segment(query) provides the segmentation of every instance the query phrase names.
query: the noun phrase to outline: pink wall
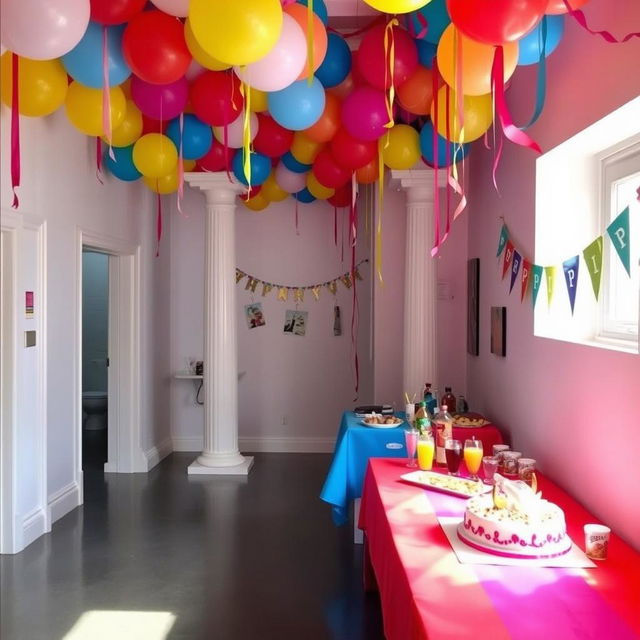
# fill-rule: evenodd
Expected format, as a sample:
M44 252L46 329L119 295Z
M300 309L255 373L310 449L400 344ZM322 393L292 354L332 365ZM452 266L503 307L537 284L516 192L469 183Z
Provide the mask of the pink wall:
M640 448L640 430L637 423L640 412L640 356L534 337L531 303L520 304L518 294L508 295L508 282L500 280L500 265L495 257L501 214L505 217L515 241L530 256L534 256L535 154L507 143L498 173L500 196L491 184L492 151L485 151L482 144L473 145L469 219L469 256L481 258L480 356L467 358L471 403L492 418L510 437L513 447L537 459L539 467L638 549L637 533L640 528L640 502L629 492L637 486L637 452ZM549 60L548 97L543 116L530 131L545 152L640 94L640 39L623 45L612 45L586 33L569 20L562 43ZM605 28L619 35L640 27L640 4L635 0L618 0L615 14L606 0L593 0L584 9L594 28ZM535 89L535 68L518 69L507 97L516 122L524 122L532 112ZM507 306L507 358L499 358L489 353L489 319L491 306Z

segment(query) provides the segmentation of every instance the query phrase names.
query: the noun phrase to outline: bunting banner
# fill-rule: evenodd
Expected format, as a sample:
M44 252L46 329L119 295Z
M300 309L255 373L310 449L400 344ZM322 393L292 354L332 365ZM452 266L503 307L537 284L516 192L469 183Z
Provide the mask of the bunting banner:
M556 266L545 266L544 268L547 290L547 297L548 307L550 307L552 302L555 284Z
M506 245L508 238L508 230L506 224L503 224L501 230L498 245L496 257L499 257Z
M568 292L572 315L574 314L575 299L576 295L579 269L579 254L562 263L567 288Z
M525 259L523 261L521 284L522 282L521 291L521 302L523 301L528 289L529 281L529 277L531 269L531 263Z
M628 275L630 275L629 220L629 207L626 207L614 220L607 228L609 236Z
M505 276L510 267L513 256L514 247L510 240L507 241L503 258L502 278L503 280Z
M535 264L532 267L533 280L532 293L533 306L535 309L535 306L542 281L543 267Z
M583 252L583 256L591 281L595 299L598 300L602 273L603 245L603 236L598 236Z
M522 256L514 249L512 262L511 273L511 277L509 293L512 291L519 272L522 260Z

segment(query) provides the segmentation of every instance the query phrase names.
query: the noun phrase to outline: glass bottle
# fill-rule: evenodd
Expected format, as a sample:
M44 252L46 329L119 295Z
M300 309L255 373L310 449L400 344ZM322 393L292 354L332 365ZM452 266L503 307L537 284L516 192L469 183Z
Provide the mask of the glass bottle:
M425 383L424 397L424 401L430 414L433 415L435 412L437 401L431 389L431 383Z
M446 386L445 389L445 393L441 400L441 405L446 405L451 412L456 412L456 401L455 397L452 393L451 387Z
M434 435L436 450L436 463L440 465L446 465L445 445L447 438L452 438L453 432L453 423L452 416L448 413L446 405L442 405L441 410L437 412L433 419L432 428Z
M456 402L456 413L460 414L469 412L469 407L467 401L463 395L459 395Z

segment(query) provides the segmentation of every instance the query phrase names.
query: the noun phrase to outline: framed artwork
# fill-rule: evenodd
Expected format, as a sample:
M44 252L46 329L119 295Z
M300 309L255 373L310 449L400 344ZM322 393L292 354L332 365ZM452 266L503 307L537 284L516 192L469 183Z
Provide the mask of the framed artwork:
M467 268L467 352L471 355L479 356L479 258L468 259Z
M290 335L305 336L307 323L308 313L307 311L292 310L286 310L283 332Z
M499 356L504 357L506 356L506 307L491 307L491 352Z
M261 303L253 303L245 306L245 313L247 321L248 327L250 329L258 327L265 326L266 323L264 317Z

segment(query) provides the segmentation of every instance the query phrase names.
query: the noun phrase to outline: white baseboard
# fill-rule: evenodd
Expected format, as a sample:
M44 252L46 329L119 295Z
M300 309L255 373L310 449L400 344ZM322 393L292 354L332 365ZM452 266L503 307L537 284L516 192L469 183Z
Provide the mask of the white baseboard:
M275 452L298 453L330 453L334 451L335 437L301 437L275 436L269 437L260 436L256 437L239 437L239 448L241 452ZM173 451L202 452L203 442L202 437L196 436L189 437L173 437Z
M173 452L174 449L172 439L167 437L157 445L149 449L144 452L147 462L147 471L152 469L154 467L164 458L168 455Z
M21 551L38 538L47 532L46 524L47 520L45 510L41 508L37 508L23 519L22 526L22 540L19 548L16 552Z
M73 481L50 496L48 500L49 522L51 525L68 513L81 504L82 498L79 484Z

